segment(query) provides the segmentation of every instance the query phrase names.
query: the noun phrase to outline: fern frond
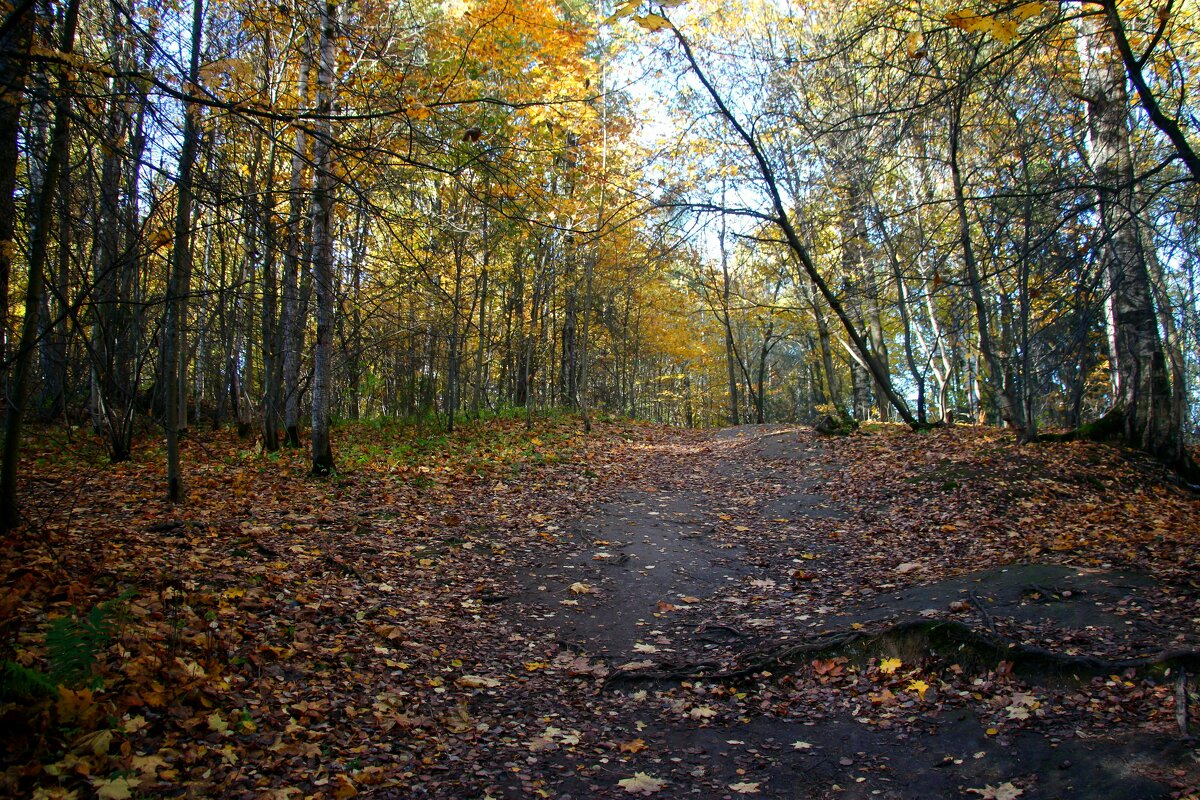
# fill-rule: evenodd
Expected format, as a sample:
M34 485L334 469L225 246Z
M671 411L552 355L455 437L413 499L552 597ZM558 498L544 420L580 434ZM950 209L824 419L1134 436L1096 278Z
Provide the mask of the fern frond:
M6 660L0 664L0 701L30 701L57 694L56 684L44 674L15 662Z

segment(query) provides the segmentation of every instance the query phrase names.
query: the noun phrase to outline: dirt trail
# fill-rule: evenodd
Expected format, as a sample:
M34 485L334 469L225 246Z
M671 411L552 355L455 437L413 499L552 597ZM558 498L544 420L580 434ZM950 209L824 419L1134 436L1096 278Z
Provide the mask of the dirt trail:
M927 583L820 589L820 576L859 572L872 556L838 529L846 519L873 519L880 509L847 507L830 499L831 466L824 461L822 440L794 427L737 428L715 434L704 444L662 455L643 486L586 512L567 535L573 546L566 554L534 565L520 575L523 624L556 637L565 652L623 675L645 669L668 674L674 669L717 671L754 652L770 652L813 632L945 613L948 604L970 605L992 631L1026 623L1085 629L1098 624L1125 632L1142 624L1131 610L1155 588L1145 576L1045 565L1000 567ZM875 701L829 703L825 678L812 688L768 674L756 684L757 702L734 713L712 710L741 687L698 681L679 689L652 681L623 683L611 677L594 703L614 717L645 705L637 732L655 758L621 758L629 767L665 781L654 797L723 796L878 798L971 798L1016 780L1026 798L1141 800L1176 797L1167 780L1195 767L1189 745L1175 737L1126 729L1115 737L1097 736L1054 721L1000 734L970 705L896 699L897 708L874 708ZM560 798L588 795L628 796L620 787L581 775L560 780ZM784 530L784 539L757 536L768 529Z

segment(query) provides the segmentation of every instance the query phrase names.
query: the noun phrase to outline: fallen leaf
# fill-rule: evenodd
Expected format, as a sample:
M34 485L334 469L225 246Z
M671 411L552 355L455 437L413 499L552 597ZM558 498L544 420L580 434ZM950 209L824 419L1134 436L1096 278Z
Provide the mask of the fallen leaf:
M91 778L92 785L96 790L98 800L129 800L132 796L132 790L140 784L140 779L131 777L123 777L110 780L99 778Z
M1006 782L997 786L986 785L982 789L976 788L969 788L966 792L978 794L985 800L1012 800L1024 794L1024 790L1015 786L1010 782Z
M889 658L882 660L879 666L879 670L881 673L890 675L895 673L898 668L902 665L902 661L898 658Z
M133 769L143 775L154 777L158 769L167 766L167 761L157 754L134 756L131 761Z
M636 794L649 795L657 792L661 790L666 786L666 782L642 772L636 772L633 777L623 779L618 781L618 785L628 793Z
M501 682L498 679L474 675L463 675L455 680L455 684L463 688L494 688L500 686Z
M740 794L754 794L759 792L760 782L740 782L729 785L729 788L733 791Z
M353 781L345 774L339 773L336 777L338 784L332 795L336 800L347 800L358 795L357 789Z

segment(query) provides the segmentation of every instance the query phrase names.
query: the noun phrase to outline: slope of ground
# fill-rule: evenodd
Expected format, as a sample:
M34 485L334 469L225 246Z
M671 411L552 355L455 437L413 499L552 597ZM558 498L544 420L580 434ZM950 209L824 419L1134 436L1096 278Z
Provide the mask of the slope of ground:
M584 438L565 420L528 432L512 422L475 426L454 437L415 439L412 430L343 430L342 474L327 482L308 479L299 453L267 457L227 437L201 438L188 443L191 497L177 510L162 503L158 454L146 452L131 464L103 468L77 446L46 445L29 477L31 536L6 544L0 624L8 642L1 724L16 733L4 742L3 793L19 796L434 797L629 796L1194 798L1199 784L1195 745L1180 732L1194 714L1198 603L1197 498L1172 487L1153 466L1118 450L1085 443L1018 448L1000 432L965 427L923 435L888 429L832 440L792 426L700 432L613 423Z

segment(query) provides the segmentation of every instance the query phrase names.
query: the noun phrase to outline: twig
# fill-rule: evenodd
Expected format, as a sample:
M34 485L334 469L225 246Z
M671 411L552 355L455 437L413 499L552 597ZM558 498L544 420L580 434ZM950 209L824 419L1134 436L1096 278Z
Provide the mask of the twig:
M968 598L977 610L984 625L993 636L997 635L996 629L991 615L984 605L980 597L973 591L968 591Z

